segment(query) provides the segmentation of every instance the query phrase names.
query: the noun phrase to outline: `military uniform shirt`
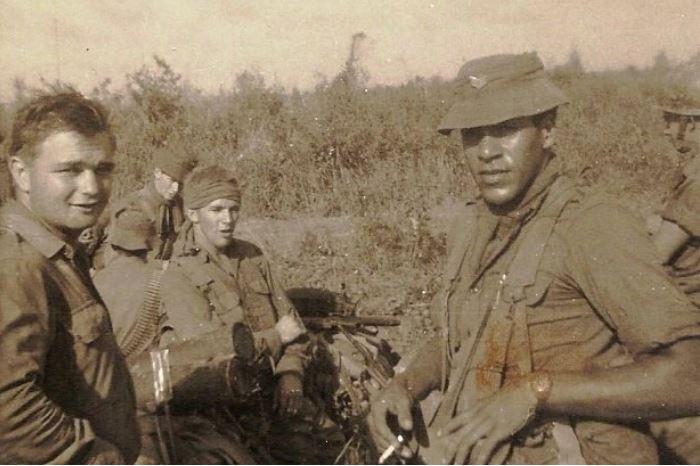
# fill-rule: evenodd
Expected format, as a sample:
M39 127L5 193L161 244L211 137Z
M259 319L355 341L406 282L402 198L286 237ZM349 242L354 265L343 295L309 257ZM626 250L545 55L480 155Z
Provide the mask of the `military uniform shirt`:
M631 362L635 355L651 351L684 338L700 336L700 314L657 264L655 251L639 222L608 198L600 195L587 196L580 192L565 209L555 225L538 268L535 281L526 291L526 336L533 371L584 371L589 369L613 367ZM468 271L458 278L448 305L448 319L453 350L459 350L459 343L473 339L479 325L474 309L483 309L501 299L501 279L506 272L521 239L527 234L531 223L527 221L511 246L507 246L509 235L497 232L503 226L481 201L475 209L479 211L477 228L469 227L470 215L465 212L455 226L448 240L448 263L465 250L458 246L461 235L469 234L482 239L482 247L474 249L483 253L464 258ZM589 463L638 463L658 461L654 442L641 427L573 420L583 455ZM553 460L536 451L536 447L522 447L515 461L540 463ZM519 355L510 349L505 362L505 380L518 375L513 368ZM509 343L501 341L481 341L486 347L486 365L489 352ZM475 270L482 270L483 274L472 287L468 285ZM527 214L537 219L541 205Z
M135 401L129 373L112 333L110 319L88 278L87 261L82 255L49 231L31 212L15 201L9 201L0 212L0 463L63 463L87 461L88 451L96 435L118 447L127 462L135 461L139 448L139 436L135 416Z
M130 194L115 203L108 233L110 243L122 247L120 241L131 233L127 231L120 231L117 218L126 213L132 213L143 216L154 225L154 237L150 240L154 251L149 255L156 259L169 259L172 252L172 247L182 224L184 220L182 201L178 195L168 203L156 190L152 180L140 190Z
M238 322L246 323L265 340L261 342L276 362L276 372L295 371L303 375L306 358L306 343L292 343L283 347L274 326L283 315L293 315L300 319L295 309L272 272L269 264L259 249L251 243L236 239L227 258L220 263L211 258L205 250L190 248L187 254L173 259L163 277L161 292L165 317L165 326L172 329L177 339L189 339Z

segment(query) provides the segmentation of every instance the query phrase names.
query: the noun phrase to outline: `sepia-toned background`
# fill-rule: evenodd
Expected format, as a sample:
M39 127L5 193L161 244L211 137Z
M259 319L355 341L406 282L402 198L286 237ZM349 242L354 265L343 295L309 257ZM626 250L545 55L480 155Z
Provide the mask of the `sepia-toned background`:
M557 1L233 1L4 1L0 18L0 123L5 136L14 109L38 90L72 87L102 101L110 110L118 137L120 161L113 193L116 197L139 187L149 173L152 148L161 146L197 154L204 163L215 161L235 169L245 184L245 219L239 230L266 248L290 286L314 286L345 291L358 302L361 312L404 316L408 323L394 334L403 345L428 328L427 305L436 287L444 251L444 230L453 205L473 193L457 140L436 135L434 127L453 101L453 78L464 61L486 54L538 51L554 80L568 93L572 103L560 112L557 152L571 171L615 193L641 215L657 209L675 177L675 150L663 139L659 105L692 103L700 94L700 4L693 0Z

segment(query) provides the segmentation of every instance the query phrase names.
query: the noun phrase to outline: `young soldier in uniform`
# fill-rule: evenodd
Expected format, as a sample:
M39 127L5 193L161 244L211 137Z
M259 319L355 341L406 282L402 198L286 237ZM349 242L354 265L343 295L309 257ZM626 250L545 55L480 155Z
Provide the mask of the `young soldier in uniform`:
M14 199L8 201L0 212L0 392L0 463L92 463L118 464L134 461L139 449L138 427L135 421L135 401L128 369L115 341L109 317L89 278L87 259L77 244L78 233L94 224L105 206L110 192L115 140L102 107L76 93L61 93L35 99L19 110L14 121L9 148L9 169L12 175Z
M144 317L144 305L137 313L118 307L124 315L114 319L122 326L115 331L125 337L122 343L125 352L135 361L131 370L138 372L140 355L153 343L169 351L170 357L181 360L192 359L198 380L195 391L191 386L187 392L195 398L187 403L198 408L179 413L171 419L179 447L176 453L179 461L192 462L220 463L280 460L286 462L327 462L333 460L339 451L333 448L338 442L342 447L343 435L332 425L328 426L335 435L335 440L324 437L322 444L312 444L307 439L313 437L308 424L301 430L293 430L294 420L311 411L318 423L324 419L304 396L304 373L308 360L306 331L296 311L272 273L269 265L258 248L233 236L240 209L241 193L236 179L222 167L210 167L193 172L184 189L184 202L188 219L175 246L174 254L163 277L159 295L164 323L157 314L151 324ZM229 406L221 395L233 381L227 371L214 371L215 377L206 382L201 367L181 349L190 342L202 348L223 335L216 357L227 354L224 345L230 345L231 328L242 323L254 333L257 358L267 362L270 381L277 382L274 397L281 415L272 422L257 410L267 410L273 399L268 399L265 406L238 407L235 412L236 422L232 425L225 412ZM163 448L159 443L157 430L148 426L144 416L142 461L163 462ZM144 240L143 228L133 228L130 237L137 246ZM160 330L155 337L142 329L158 325ZM182 393L176 383L174 404L183 404L184 400L176 398ZM249 451L242 446L245 442L256 447ZM138 399L150 398L139 391Z
M437 388L443 390L443 399L430 425L428 440L418 437L424 459L453 463L540 463L572 461L594 463L657 463L657 446L650 436L647 421L697 412L700 404L694 388L700 380L697 361L700 354L700 314L659 266L655 250L638 221L606 196L581 190L572 180L562 175L552 147L556 108L566 102L561 92L547 79L536 53L487 57L467 62L458 75L462 100L454 105L439 127L441 133L461 130L464 155L482 196L464 207L448 237L448 255L444 287L435 303L442 332L373 402L370 425L381 448L394 447L402 457L412 453L389 427L394 415L403 434L414 431L413 403Z
M661 215L662 221L652 238L669 273L675 282L690 298L696 306L700 306L700 128L695 127L700 123L700 108L677 107L663 109L663 114L666 125L665 133L683 160L681 175L669 198ZM654 433L667 448L680 459L689 464L700 463L700 417L690 417L665 422L653 423L651 427Z
M122 230L120 216L139 216L154 226L152 235L149 239L149 260L168 260L172 252L172 247L184 219L180 192L183 180L196 164L192 157L162 148L155 151L153 178L141 189L115 202L110 214L106 242L102 244L95 254L94 265L98 270L106 265L119 251L113 250L129 251L131 241L129 231ZM104 236L104 232L97 231L91 234L96 237Z

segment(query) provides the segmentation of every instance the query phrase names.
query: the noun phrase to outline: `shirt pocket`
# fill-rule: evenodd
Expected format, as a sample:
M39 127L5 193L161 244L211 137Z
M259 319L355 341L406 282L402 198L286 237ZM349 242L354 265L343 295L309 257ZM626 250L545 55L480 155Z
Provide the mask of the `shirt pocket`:
M525 296L524 298L526 306L534 307L542 303L552 283L553 279L552 275L543 271L539 271L536 275L535 282L531 285L525 288L524 292Z
M94 300L91 300L71 310L71 321L68 330L73 336L76 341L84 344L89 345L95 342L104 335L110 332L110 322L106 311L102 305Z
M254 331L260 331L274 326L277 319L277 311L273 304L272 292L265 277L262 272L256 268L252 268L245 275L245 282L244 303L246 319Z
M246 280L249 290L257 294L270 295L271 291L265 278L261 272L255 271L257 272L251 272L246 278Z

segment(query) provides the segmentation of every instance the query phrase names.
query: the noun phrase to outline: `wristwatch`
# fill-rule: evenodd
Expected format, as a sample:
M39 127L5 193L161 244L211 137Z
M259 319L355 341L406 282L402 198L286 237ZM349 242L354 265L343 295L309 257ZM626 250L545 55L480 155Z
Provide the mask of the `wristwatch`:
M533 372L529 377L528 384L534 395L537 400L537 406L540 407L547 401L551 393L552 385L552 381L548 372Z

